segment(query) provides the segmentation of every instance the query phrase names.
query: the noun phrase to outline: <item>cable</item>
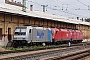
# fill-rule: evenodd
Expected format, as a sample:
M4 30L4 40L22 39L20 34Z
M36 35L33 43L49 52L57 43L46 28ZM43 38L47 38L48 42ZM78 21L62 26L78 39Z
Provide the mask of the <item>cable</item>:
M69 6L76 10L82 10L86 11L89 10L89 6L88 5L88 9L84 9L79 7L70 5L68 3L68 7ZM60 0L56 0L63 4L67 5L67 4L60 1Z
M71 9L80 10L84 10L85 11L90 10L89 4L88 6L87 4L88 8L89 9L84 9L79 7L70 5L69 4L67 5L73 8ZM66 5L68 4L61 2L60 0L56 0L59 2ZM81 3L80 0L79 2ZM83 4L85 5L84 2Z
M63 4L64 6L64 4L70 6L72 6L73 9L78 7L74 6L64 3L59 0L56 0L59 2Z
M89 5L87 5L78 0L76 0L88 8L89 12L90 10L90 9Z
M85 4L78 0L76 0L85 6L87 6L87 7L89 6Z
M62 12L68 13L68 14L75 15L75 16L82 16L82 17L86 17L81 15L78 15L73 13L70 13L69 11L62 11ZM57 7L59 7L60 8L60 6L57 5L57 3L55 3L55 1L54 0L52 0L55 3L57 5ZM60 10L61 11L61 10Z
M52 1L58 6L56 7L60 7L58 8L60 9L56 9L48 6L47 8L54 10L59 11L72 15L77 16L81 16L87 18L85 16L74 14L76 13L71 13L68 11L62 11L60 8L61 7L59 6L55 3L55 1ZM40 6L43 4L39 4L39 3L28 0L26 1L33 3L34 3Z
M67 11L62 11L62 9L55 9L51 7L47 7L47 8L51 8L50 9L59 11L70 14L71 15L77 16L81 16L83 15L79 15L72 13L71 13ZM83 17L85 17L84 15Z
M33 3L34 3L38 5L42 5L40 4L39 3L28 0L26 1Z

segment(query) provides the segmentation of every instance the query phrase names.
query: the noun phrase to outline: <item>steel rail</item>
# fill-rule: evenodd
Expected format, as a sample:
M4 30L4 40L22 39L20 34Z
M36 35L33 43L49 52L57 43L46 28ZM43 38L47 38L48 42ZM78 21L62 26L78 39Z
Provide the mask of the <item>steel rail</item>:
M90 48L88 49L87 49L79 51L73 53L63 54L65 55L56 56L45 58L37 59L40 60L77 60L82 58L86 56L89 56L90 54Z
M70 46L66 45L64 46L48 46L44 48L39 48L29 49L25 49L12 51L4 51L0 52L0 55L7 54L17 53L24 52L33 51L44 50L48 49L61 48L65 48ZM88 45L90 44L88 43L80 43L78 44L73 44L69 47L78 46L82 46L87 44Z
M78 51L88 48L90 48L89 44L88 46L83 47L83 46L74 47L70 48L68 48L60 50L49 51L36 53L32 54L28 54L24 55L11 57L3 58L0 60L19 60L24 59L24 60L28 59L31 60L35 60L48 57L56 56L61 55L62 56L64 54ZM65 57L66 57L66 56L65 55Z

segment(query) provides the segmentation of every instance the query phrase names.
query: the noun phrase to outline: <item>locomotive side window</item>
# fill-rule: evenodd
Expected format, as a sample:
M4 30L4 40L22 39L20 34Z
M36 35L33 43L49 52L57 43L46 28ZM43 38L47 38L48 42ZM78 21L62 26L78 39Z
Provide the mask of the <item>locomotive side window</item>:
M58 32L59 31L56 31L56 35Z
M31 29L30 28L29 33L31 33Z

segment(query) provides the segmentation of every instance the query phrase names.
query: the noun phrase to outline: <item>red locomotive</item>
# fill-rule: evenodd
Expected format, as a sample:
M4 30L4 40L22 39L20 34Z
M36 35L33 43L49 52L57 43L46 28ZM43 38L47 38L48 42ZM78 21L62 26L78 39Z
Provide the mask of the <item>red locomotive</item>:
M52 32L52 37L54 38L52 38L54 42L62 41L66 42L70 41L75 42L81 42L83 38L83 35L81 31L80 30L68 29L63 29L55 28L51 28Z

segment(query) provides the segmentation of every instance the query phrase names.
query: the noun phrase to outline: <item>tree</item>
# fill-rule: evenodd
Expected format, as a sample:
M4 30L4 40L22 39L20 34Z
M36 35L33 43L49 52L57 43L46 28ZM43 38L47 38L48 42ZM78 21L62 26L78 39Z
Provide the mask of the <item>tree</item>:
M88 21L86 22L90 22L90 18L88 18L84 20Z

